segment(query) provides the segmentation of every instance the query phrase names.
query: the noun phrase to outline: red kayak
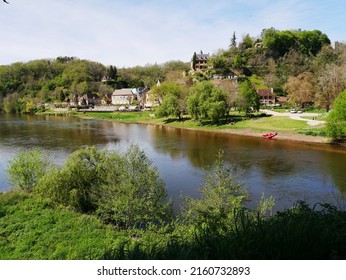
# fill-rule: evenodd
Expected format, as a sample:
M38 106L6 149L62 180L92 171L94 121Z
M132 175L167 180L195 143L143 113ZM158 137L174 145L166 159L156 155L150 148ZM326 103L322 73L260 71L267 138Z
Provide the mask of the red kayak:
M274 138L278 133L276 132L269 132L271 133L264 134L263 137L270 139Z

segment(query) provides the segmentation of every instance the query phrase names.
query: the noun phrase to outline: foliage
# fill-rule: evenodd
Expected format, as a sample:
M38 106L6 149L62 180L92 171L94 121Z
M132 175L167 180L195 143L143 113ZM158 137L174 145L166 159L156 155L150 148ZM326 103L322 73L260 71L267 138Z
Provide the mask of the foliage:
M170 95L170 96L174 96L178 98L182 96L183 90L181 86L173 82L165 82L163 83L158 85L154 85L151 89L151 93L153 97L153 99L158 101L160 105L163 101L164 97Z
M333 109L330 113L329 118L328 116L327 129L328 133L335 141L339 141L345 138L346 136L346 90L344 90L336 99L333 105Z
M196 52L194 52L192 59L192 69L195 70L196 69L197 57Z
M111 223L120 228L145 227L149 222L158 223L169 220L171 215L171 203L167 201L167 194L164 183L160 178L157 169L152 166L152 162L148 159L144 152L140 150L137 146L131 146L125 154L120 156L113 154L108 158L107 165L116 170L116 174L111 174L111 170L107 170L107 181L101 188L98 200L98 208L96 212L103 220Z
M318 107L326 109L328 111L330 110L332 105L336 98L342 90L346 88L346 78L344 74L345 69L341 66L334 64L327 64L320 68L319 75L316 80L316 89L315 102Z
M5 260L38 260L57 259L61 260L82 259L86 260L91 259L96 260L105 258L105 251L114 251L116 247L121 247L124 242L129 242L130 240L126 233L116 232L109 226L105 225L96 217L73 212L63 208L57 208L49 202L27 194L19 192L10 192L0 195L0 259Z
M242 184L238 179L234 166L233 168L225 166L223 159L223 154L219 151L216 161L210 170L205 172L204 186L200 189L201 197L200 199L187 198L186 201L187 206L184 215L185 220L190 224L193 224L197 229L208 230L219 233L227 231L232 224L231 221L234 219L237 212L244 208L244 201L248 198L247 193Z
M264 30L263 41L264 47L268 48L282 56L290 50L295 48L299 49L302 53L307 54L316 55L321 50L324 45L329 45L330 41L327 35L318 30L308 31L299 31L289 30L279 31L272 28Z
M49 161L46 155L38 149L31 150L19 152L15 158L9 162L9 167L6 171L12 186L12 188L21 190L27 192L31 192L41 178L48 172L49 172L52 166Z
M247 114L248 114L253 111L258 111L260 107L260 101L259 96L251 83L247 78L240 86L240 91L236 99L236 104L239 111L243 111Z
M295 77L290 77L284 87L288 94L289 99L289 103L293 106L297 108L301 108L306 106L306 104L310 104L312 102L314 93L314 88L312 82L313 78L313 74L309 72L305 72Z
M201 82L190 89L188 98L187 99L187 108L189 113L194 119L201 120L205 119L210 120L214 123L218 123L221 119L225 117L228 109L227 102L227 98L225 94L222 90L215 86L209 81Z
M165 117L172 116L176 117L180 119L182 110L180 104L179 105L179 100L177 96L170 94L168 94L163 100L163 101L160 106L156 110L158 117Z
M81 165L81 175L89 176L93 170L98 176L91 178L95 186L98 180L103 182L95 196L100 207L96 213L82 214L54 203L50 197L44 198L33 193L19 191L0 194L0 259L7 259L142 259L199 259L337 259L343 259L346 253L346 213L329 204L317 204L312 208L304 202L298 202L290 209L270 215L273 199L264 199L263 194L257 209L251 210L246 208L244 203L248 197L242 183L237 180L237 170L225 165L220 151L213 166L205 172L205 184L201 189L201 199L187 199L187 204L181 217L174 221L167 220L167 204L160 199L166 196L164 189L156 186L164 184L158 178L157 170L151 166L151 162L138 147L132 146L126 153L98 151L93 148L78 151L73 157L73 162L69 162L69 168L75 170L77 164ZM102 222L111 222L118 227L106 225ZM127 224L128 231L121 230ZM163 218L167 223L158 222Z
M105 222L112 223L120 228L125 228L137 226L143 226L150 222L160 222L171 217L171 203L166 201L167 195L163 181L159 177L157 170L143 152L136 146L131 146L127 152L123 154L117 151L100 151L93 147L88 147L78 150L69 156L64 166L60 169L47 174L40 179L35 189L37 194L42 197L84 213L97 213Z
M68 157L64 166L60 169L47 174L38 182L36 190L42 197L51 199L55 202L67 206L69 206L78 211L86 213L95 210L95 199L94 195L98 192L98 187L103 183L103 179L99 174L104 170L105 152L103 151L99 151L94 147L86 147L86 148L78 150Z

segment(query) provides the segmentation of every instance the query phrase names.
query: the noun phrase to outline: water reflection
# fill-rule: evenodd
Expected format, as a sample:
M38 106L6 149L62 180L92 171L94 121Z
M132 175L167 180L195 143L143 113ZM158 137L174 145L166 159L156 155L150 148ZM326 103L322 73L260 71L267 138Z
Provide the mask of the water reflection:
M154 165L158 167L160 174L165 181L170 196L177 201L180 195L198 196L198 188L202 185L203 175L203 169L211 165L215 160L216 155L219 150L223 150L226 164L235 164L242 173L241 179L245 181L254 204L262 194L273 195L282 207L288 207L298 199L305 199L312 202L333 200L333 191L339 194L346 193L345 175L346 157L346 149L339 149L332 147L279 141L269 141L248 137L200 131L192 131L160 126L127 124L69 117L41 116L17 116L5 115L0 117L0 190L7 190L8 184L4 172L9 161L19 149L38 147L47 151L58 164L63 162L67 155L79 148L86 145L95 145L101 148L114 149L125 149L133 143L139 145L153 161Z

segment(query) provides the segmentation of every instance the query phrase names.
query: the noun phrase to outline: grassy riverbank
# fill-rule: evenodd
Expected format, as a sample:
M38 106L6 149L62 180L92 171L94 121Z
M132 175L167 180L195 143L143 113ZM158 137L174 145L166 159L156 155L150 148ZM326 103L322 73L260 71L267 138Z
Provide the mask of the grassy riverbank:
M274 116L268 116L261 113L255 114L250 118L245 117L245 115L235 112L232 113L227 121L217 125L206 122L200 122L192 120L187 116L183 116L182 120L162 118L157 118L153 112L143 111L145 112L124 112L102 113L97 112L79 113L75 115L86 118L94 118L106 120L110 120L119 122L132 123L163 125L177 128L198 130L211 131L257 137L262 137L262 134L272 131L277 131L279 134L276 139L305 142L322 143L328 143L329 140L326 136L324 125L310 126L306 121L295 120L288 117Z
M36 198L26 193L11 193L0 194L0 259L4 260L57 259L95 259L197 259L286 259L291 260L314 259L346 259L346 213L324 204L318 211L309 207L303 203L298 204L286 211L271 217L263 218L254 218L248 213L242 212L229 224L235 224L225 231L217 228L211 228L206 225L202 228L177 222L160 227L154 226L145 230L115 230L112 226L103 224L97 216L82 214L61 206L56 206L48 201Z

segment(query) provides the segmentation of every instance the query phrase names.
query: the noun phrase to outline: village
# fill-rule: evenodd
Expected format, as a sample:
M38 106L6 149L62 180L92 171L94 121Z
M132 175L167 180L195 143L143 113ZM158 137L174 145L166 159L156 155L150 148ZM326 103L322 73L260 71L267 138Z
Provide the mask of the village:
M67 98L61 103L54 103L53 108L50 103L45 105L54 111L59 111L74 110L80 112L113 112L118 111L122 112L148 110L152 110L161 104L153 95L149 87L140 87L138 88L125 88L115 89L113 93L106 94L102 97L95 93L89 93L82 95L75 94L72 98ZM259 96L261 105L264 106L271 106L273 107L282 106L287 103L288 98L284 96L277 96L274 92L273 88L268 88L266 89L257 89L256 91ZM238 86L238 76L232 72L227 75L223 75L217 74L210 77L210 81L215 85L222 88L226 84L232 91L236 91ZM197 54L195 53L191 62L191 69L188 73L202 73L211 66L207 63L211 55L207 54L201 52ZM101 81L103 83L108 83L111 78L104 76ZM161 83L158 79L156 86L160 87Z

